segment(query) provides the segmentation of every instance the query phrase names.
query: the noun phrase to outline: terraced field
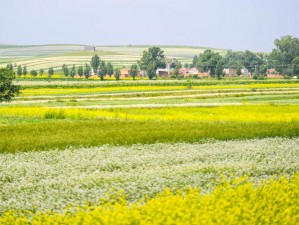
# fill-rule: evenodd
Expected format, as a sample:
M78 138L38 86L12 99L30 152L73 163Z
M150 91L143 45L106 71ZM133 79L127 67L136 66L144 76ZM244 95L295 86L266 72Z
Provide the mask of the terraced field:
M58 81L17 81L22 87L22 94L9 103L0 103L0 224L192 224L297 224L299 206L298 201L299 137L299 82L295 80L269 80L263 81L243 80L200 81L140 81L136 82Z
M50 67L59 68L64 64L69 65L85 65L85 63L90 63L91 57L96 53L89 51L84 51L84 46L80 45L44 45L39 46L0 46L0 67L4 67L9 63L15 63L22 66L26 65L29 71L33 69L39 70L41 68L45 69ZM135 63L140 59L142 52L151 46L96 46L97 52L101 59L111 63L115 66L121 67L124 66L130 66ZM193 56L198 54L204 51L204 48L200 47L190 47L168 46L162 46L166 56L170 58L177 58L183 63L191 63ZM226 54L226 50L220 49L214 49L222 54Z

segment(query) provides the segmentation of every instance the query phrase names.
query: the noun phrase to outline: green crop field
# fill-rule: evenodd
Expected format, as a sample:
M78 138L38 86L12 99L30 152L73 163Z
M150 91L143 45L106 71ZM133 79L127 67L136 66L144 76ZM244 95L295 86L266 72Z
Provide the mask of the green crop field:
M224 224L298 224L299 168L299 84L298 80L183 80L140 80L134 81L58 80L51 81L41 80L19 80L14 83L21 86L21 94L11 101L0 103L0 224L186 224ZM80 50L81 46L72 45L60 47L44 46L44 56L34 55L36 46L28 47L18 62L33 66L60 63L61 59L85 62L91 55ZM125 47L100 47L104 57L117 61L122 56L130 56L133 61L138 58L145 46ZM189 60L192 55L198 53L199 48L164 47L166 53ZM2 46L1 53L7 58L11 57L16 46Z

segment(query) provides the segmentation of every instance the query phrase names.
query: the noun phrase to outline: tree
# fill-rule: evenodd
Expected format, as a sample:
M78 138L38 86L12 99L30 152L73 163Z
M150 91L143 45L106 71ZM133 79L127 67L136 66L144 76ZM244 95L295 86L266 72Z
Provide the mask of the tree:
M121 69L117 68L115 70L115 79L118 80L120 79L120 70Z
M94 74L97 74L98 68L100 63L100 59L98 55L97 54L93 56L91 60L90 64L94 72Z
M80 77L83 76L83 66L79 66L78 69L78 74Z
M30 73L31 76L37 76L37 71L35 70L31 70Z
M67 66L68 65L63 64L62 68L63 74L67 77L69 74L69 70Z
M0 102L5 101L10 101L12 98L13 97L19 94L19 86L14 85L12 82L15 77L13 70L12 70L8 68L1 68L0 71Z
M218 60L219 62L222 58L219 53L213 52L214 51L207 49L209 50L206 50L202 53L199 55L198 60L197 68L202 72L206 72L210 71L211 76L214 76L215 74L216 64L217 66Z
M270 58L271 63L278 72L286 74L287 72L292 70L292 64L293 60L297 57L299 57L299 39L288 35L275 40L274 43L276 47L277 48L273 49L270 55L269 60Z
M198 63L198 57L196 54L193 58L192 63L192 67L197 67Z
M106 64L104 60L101 60L100 65L99 71L100 79L103 80L104 80L104 78L107 73L107 69Z
M178 77L179 76L179 72L182 67L182 64L180 63L176 65L174 72L174 77Z
M48 70L48 78L50 79L54 73L54 71L53 67L50 67Z
M107 74L111 77L114 73L113 64L112 66L111 62L108 62L107 65Z
M298 75L299 75L299 57L297 57L293 59L292 64L293 74Z
M22 68L20 64L17 68L17 75L20 77L22 74Z
M22 72L24 76L25 79L25 75L26 76L28 72L27 73L27 68L26 64L23 68L23 72Z
M221 75L222 77L224 66L223 68L223 63L220 59L217 63L215 71L215 76L216 74L217 79L221 79Z
M156 74L156 70L159 68L165 68L166 66L164 54L164 51L162 50L158 47L151 47L146 51L144 51L142 56L140 60L138 62L140 69L145 70L149 79L152 79Z
M6 68L11 69L9 70L13 70L13 64L11 63L9 64L7 64Z
M130 69L130 75L133 79L134 81L136 77L138 72L138 68L137 65L132 65Z
M84 70L84 72L83 72L86 79L88 79L90 75L91 69L91 67L87 64L86 63Z
M42 76L44 73L44 69L41 68L39 71L39 75Z
M74 64L72 68L71 67L70 75L73 79L74 78L76 74L76 69Z

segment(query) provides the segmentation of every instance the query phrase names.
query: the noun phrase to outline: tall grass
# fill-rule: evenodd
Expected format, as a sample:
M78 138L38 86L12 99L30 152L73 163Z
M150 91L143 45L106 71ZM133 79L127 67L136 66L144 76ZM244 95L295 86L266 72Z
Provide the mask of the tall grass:
M76 121L62 120L54 119L56 120L43 123L4 125L0 126L0 153L11 153L27 151L46 150L50 150L54 148L63 149L69 146L94 146L107 144L118 145L129 145L139 143L143 144L148 143L164 142L168 143L181 142L196 142L207 139L225 140L259 138L282 136L293 137L299 135L299 121L279 122L253 122L249 123L243 122L211 122L189 121L155 121L157 120L141 121L119 120L118 119L108 120L98 120Z

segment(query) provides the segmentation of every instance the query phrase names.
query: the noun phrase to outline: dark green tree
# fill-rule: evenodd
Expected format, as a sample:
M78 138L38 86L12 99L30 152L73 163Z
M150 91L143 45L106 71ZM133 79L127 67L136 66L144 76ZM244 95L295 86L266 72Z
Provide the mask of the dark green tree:
M198 65L198 57L196 54L193 58L192 63L192 67L197 67Z
M166 66L165 58L164 55L164 51L162 50L158 47L151 47L146 51L144 51L142 56L138 63L141 70L145 70L149 79L152 79L156 74L156 70L159 68L165 68Z
M35 70L31 70L30 73L30 75L35 77L36 75L37 77L37 71Z
M292 63L294 59L294 58L299 57L299 40L298 38L288 35L275 40L274 43L276 47L277 48L273 49L270 55L269 59L271 63L278 72L285 74L291 74L292 68Z
M42 76L44 73L44 69L42 67L39 71L39 75Z
M100 79L103 80L104 80L104 78L107 73L107 68L106 64L104 60L101 60L100 65L99 71Z
M27 71L27 67L26 64L23 68L22 74L24 75L24 79L25 77L26 76L28 72Z
M298 75L299 75L299 57L297 57L293 59L292 64L293 74Z
M22 74L22 68L20 64L17 68L17 75L20 77Z
M70 72L70 76L73 78L74 78L76 74L76 70L75 65L73 65Z
M115 79L118 80L120 79L120 70L121 69L117 68L115 70Z
M90 77L91 67L87 64L86 63L84 70L84 72L83 72L86 79L88 79Z
M222 60L219 60L217 63L215 71L215 76L216 74L217 79L221 79L221 77L223 73L223 69L224 69Z
M5 101L9 101L15 96L19 94L19 86L14 85L13 83L13 79L15 79L15 75L13 71L11 69L7 68L1 68L0 71L0 102Z
M202 53L199 55L197 68L202 72L206 72L210 71L211 76L215 76L215 71L217 63L218 63L222 58L219 53L213 52L214 51L207 49L209 50L206 50Z
M134 81L136 77L138 72L138 68L137 65L132 65L130 69L130 75L133 79Z
M63 74L67 77L69 75L69 71L68 66L64 64L62 67Z
M11 63L9 64L7 64L6 68L11 69L9 70L13 70L13 64Z
M107 65L107 73L109 76L110 78L114 73L113 64L112 66L111 62L108 62Z
M174 77L178 77L179 76L179 72L182 67L182 64L180 63L178 64L177 64L174 70L174 74L173 72Z
M83 71L84 73L83 68L83 66L79 66L78 69L78 74L81 78L83 75Z
M54 74L54 70L53 67L50 67L48 70L48 77L50 80L53 74Z
M94 72L94 74L97 74L99 65L100 63L100 58L97 54L93 56L91 60L90 64Z

